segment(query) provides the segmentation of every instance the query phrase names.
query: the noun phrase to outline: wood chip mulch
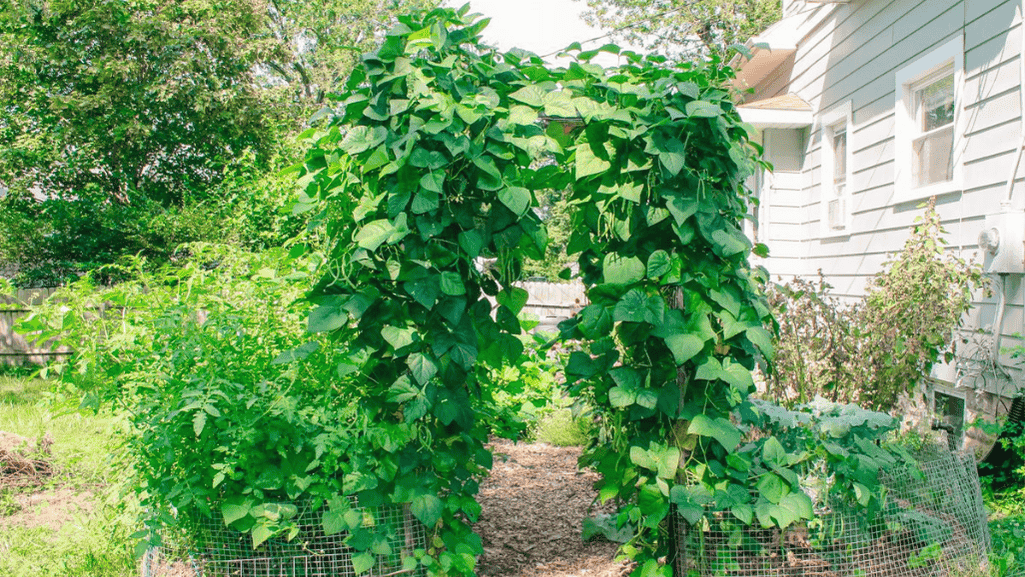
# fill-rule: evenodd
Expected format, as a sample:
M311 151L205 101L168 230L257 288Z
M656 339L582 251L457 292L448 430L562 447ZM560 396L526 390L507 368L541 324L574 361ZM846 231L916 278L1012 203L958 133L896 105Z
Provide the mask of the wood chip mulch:
M528 444L497 440L490 444L496 458L491 474L482 484L478 499L482 506L482 514L474 529L483 537L484 554L478 562L478 576L483 577L621 577L629 573L628 563L614 561L619 544L597 539L587 543L581 540L582 519L600 512L612 513L612 508L594 503L596 493L592 485L599 478L595 472L577 470L580 449L575 447L555 447L541 443Z

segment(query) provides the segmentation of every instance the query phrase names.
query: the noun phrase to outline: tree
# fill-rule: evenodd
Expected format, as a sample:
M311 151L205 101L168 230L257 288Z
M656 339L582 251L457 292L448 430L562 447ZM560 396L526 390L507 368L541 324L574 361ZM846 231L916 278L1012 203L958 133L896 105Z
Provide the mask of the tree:
M396 15L437 5L437 0L267 0L266 24L270 33L280 46L277 57L264 62L270 83L285 87L289 98L296 102L312 106L323 103L327 95L341 83L359 60L360 55L373 49L380 40L380 35L395 19Z
M257 213L272 213L286 196L270 174L279 165L295 162L287 143L355 62L357 54L375 42L379 31L391 24L398 6L426 4L429 0L170 0L0 0L0 191L0 224L19 235L0 240L0 261L18 266L32 284L58 282L126 254L141 254L162 261L183 241L224 240L225 229L267 238L267 232L253 229L274 220ZM227 228L225 219L248 209L251 222Z
M245 149L256 150L260 159L271 143L268 111L253 88L252 67L275 45L261 38L264 22L248 0L206 0L195 2L158 2L154 0L92 0L74 1L2 0L0 11L0 169L12 191L32 189L46 198L87 199L97 203L132 204L139 195L166 204L180 203L187 193L219 180L222 168Z
M588 10L584 14L585 21L594 26L615 29L611 36L617 40L633 43L653 51L671 55L697 54L724 56L729 46L746 41L781 18L781 6L778 0L587 0Z

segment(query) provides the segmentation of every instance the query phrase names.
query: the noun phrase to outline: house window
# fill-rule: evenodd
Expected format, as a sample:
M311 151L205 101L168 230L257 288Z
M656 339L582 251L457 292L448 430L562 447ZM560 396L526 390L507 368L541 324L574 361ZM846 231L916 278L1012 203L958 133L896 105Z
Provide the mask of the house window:
M955 450L962 445L965 425L965 399L957 396L936 391L934 395L934 414L936 420L933 425L934 429L946 431L950 449Z
M918 187L953 180L953 135L955 102L953 65L949 64L927 79L917 83L913 88L914 124L917 135L912 140L913 186Z
M914 200L955 190L960 187L961 167L958 161L960 140L957 130L958 105L963 64L963 39L959 36L916 60L897 72L896 133L896 197L897 201Z
M851 104L847 102L831 111L822 115L822 195L821 199L822 209L822 236L850 235L851 220L850 180L851 154L848 142L851 122Z

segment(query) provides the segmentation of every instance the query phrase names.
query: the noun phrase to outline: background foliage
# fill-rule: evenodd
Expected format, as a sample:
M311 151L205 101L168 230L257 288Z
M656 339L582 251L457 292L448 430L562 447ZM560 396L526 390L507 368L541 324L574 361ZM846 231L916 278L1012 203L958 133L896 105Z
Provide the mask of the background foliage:
M378 35L408 3L353 0L320 0L316 2L225 0L162 3L149 0L5 0L0 3L0 174L0 225L13 233L0 238L0 263L20 269L19 284L53 285L124 255L143 255L151 262L166 262L181 242L224 241L225 230L242 246L259 248L280 242L301 227L279 227L287 219L274 216L291 191L273 174L299 157L291 141L354 63L357 54L378 42Z
M591 25L613 30L611 34L613 39L637 45L656 52L677 57L683 55L693 57L715 55L724 59L731 45L744 43L781 18L781 3L775 0L659 0L654 2L642 0L586 0L588 8L584 18Z

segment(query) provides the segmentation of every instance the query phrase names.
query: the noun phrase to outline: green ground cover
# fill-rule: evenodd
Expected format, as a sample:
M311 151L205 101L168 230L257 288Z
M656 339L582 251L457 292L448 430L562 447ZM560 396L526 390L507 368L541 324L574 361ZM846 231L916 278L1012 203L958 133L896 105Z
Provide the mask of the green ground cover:
M0 481L0 574L11 577L59 576L64 577L125 577L138 574L130 537L132 514L120 500L117 484L121 477L113 437L116 421L112 416L78 412L74 405L53 396L48 382L17 376L0 376L0 430L36 440L48 435L53 441L48 458L59 472L36 487L11 487Z

